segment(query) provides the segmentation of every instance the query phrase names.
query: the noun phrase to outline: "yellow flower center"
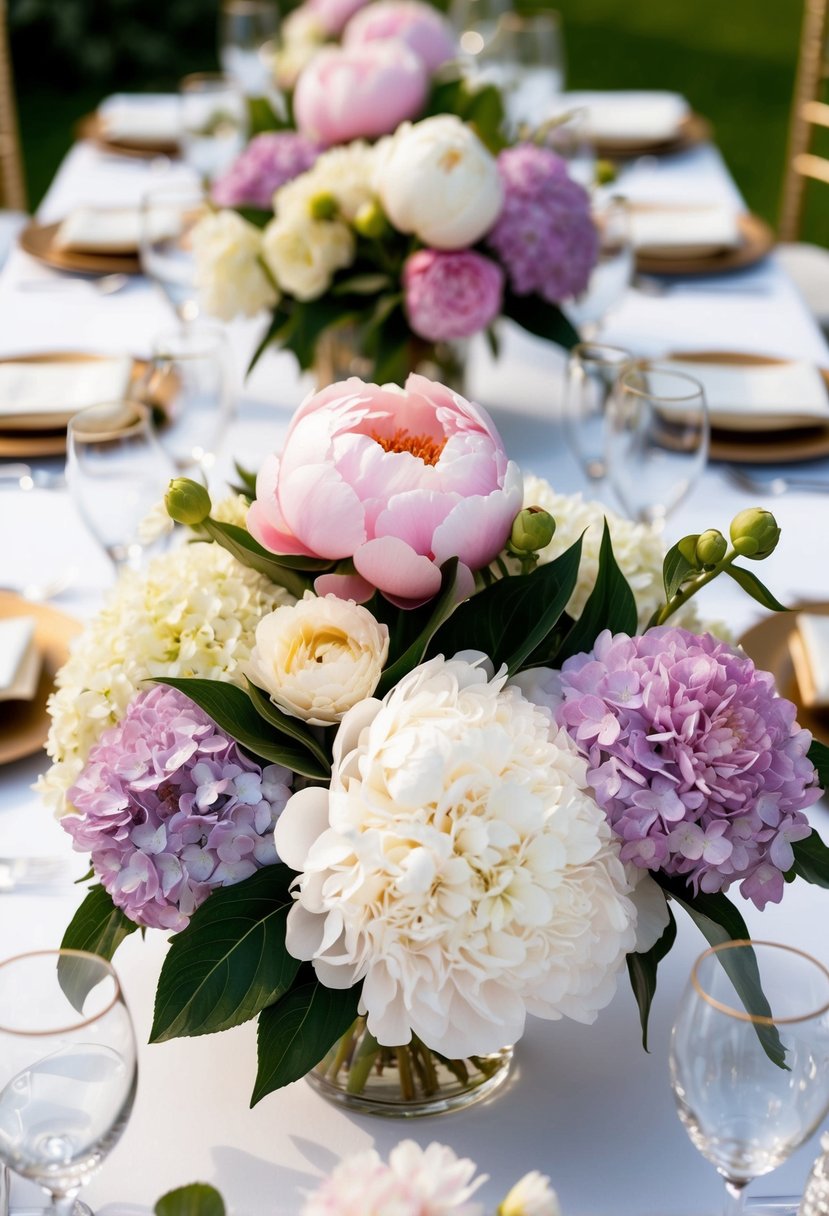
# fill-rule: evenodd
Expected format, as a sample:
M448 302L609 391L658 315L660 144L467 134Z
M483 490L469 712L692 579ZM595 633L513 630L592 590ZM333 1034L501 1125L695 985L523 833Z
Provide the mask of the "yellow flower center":
M446 439L439 441L427 435L410 435L404 428L400 428L390 436L381 436L373 432L370 437L376 441L386 452L407 452L420 459L427 465L436 465L446 444Z

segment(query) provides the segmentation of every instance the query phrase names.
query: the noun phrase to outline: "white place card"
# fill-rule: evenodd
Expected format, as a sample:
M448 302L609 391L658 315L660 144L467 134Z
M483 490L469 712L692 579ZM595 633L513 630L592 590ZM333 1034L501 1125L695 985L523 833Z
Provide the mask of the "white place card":
M712 424L723 429L744 430L772 430L829 425L829 390L818 369L809 363L796 361L764 365L734 365L681 360L681 356L668 360L671 367L694 378L703 386Z
M564 99L569 108L583 108L586 112L586 127L589 134L597 143L656 143L668 141L676 137L683 122L689 114L689 107L685 98L678 94L664 91L640 91L636 90L598 94L587 92L568 92Z
M178 142L181 129L178 98L161 95L137 95L119 94L109 98L98 108L98 115L104 136L114 141L137 145L153 145Z
M133 254L138 251L142 232L143 218L139 208L122 208L100 209L89 207L81 207L72 211L60 225L55 235L54 242L57 248L68 251L116 254ZM151 234L153 240L172 239L181 231L182 219L177 209L154 211L151 217Z
M637 204L631 208L630 219L633 244L637 251L653 256L676 256L679 250L688 256L705 256L712 252L737 247L741 240L737 214L729 208L719 205L666 206Z
M35 623L32 617L14 617L0 621L0 702L10 700L31 700L36 691L42 662L34 637Z
M12 418L30 418L55 415L67 419L85 406L121 399L128 389L134 361L128 356L79 361L21 362L0 362L0 418L7 423Z
M829 707L829 616L806 613L798 613L796 620L796 627L789 639L789 647L802 701L809 707Z

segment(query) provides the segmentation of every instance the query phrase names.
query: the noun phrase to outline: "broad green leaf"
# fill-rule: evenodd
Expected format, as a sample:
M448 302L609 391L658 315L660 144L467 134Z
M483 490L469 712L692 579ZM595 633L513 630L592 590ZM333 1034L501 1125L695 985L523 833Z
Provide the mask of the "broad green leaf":
M589 651L601 630L608 629L613 633L636 634L638 622L636 603L630 587L615 559L608 524L605 518L599 557L599 566L594 586L582 612L565 639L556 657L557 666L572 655Z
M279 339L282 346L295 354L302 370L309 370L315 363L317 344L324 331L354 322L358 324L361 319L361 311L338 297L333 292L308 302L292 301L291 322Z
M214 1187L204 1183L193 1183L168 1192L159 1199L154 1208L155 1216L225 1216L225 1206L222 1196Z
M696 571L696 567L684 557L676 544L670 548L665 556L663 564L663 582L667 601L671 600L685 581L688 575Z
M716 946L728 941L749 941L750 935L745 922L735 906L721 893L707 894L702 892L695 894L690 886L680 877L670 877L658 872L654 877L668 894L686 910L711 945ZM753 950L718 952L718 958L746 1009L753 1016L770 1017L772 1012L762 989L759 972ZM757 1036L768 1058L779 1067L786 1068L785 1051L776 1027L754 1024Z
M114 905L111 897L102 885L97 884L91 888L70 922L61 941L61 949L86 951L111 961L120 945L138 926ZM70 957L64 957L58 963L58 974L61 987L75 1009L82 1011L86 997L96 981L92 982L88 970Z
M301 598L311 584L310 578L284 565L279 558L263 549L244 528L227 523L223 523L207 518L201 526L211 539L229 552L244 565L264 575L276 584L282 586L297 598Z
M360 987L342 990L329 988L319 983L310 966L302 967L296 985L277 1002L261 1012L258 1027L258 1070L251 1101L252 1107L269 1093L305 1076L325 1055L330 1048L349 1028L357 1017Z
M293 902L288 889L295 875L281 863L262 868L242 882L215 890L193 915L187 928L172 937L158 983L151 1042L218 1032L249 1020L289 990L300 964L285 948L286 919Z
M736 566L732 564L724 567L725 572L740 585L742 589L756 601L766 608L778 612L784 612L789 611L787 607L778 601L773 595L753 573L745 568Z
M639 1009L642 1032L642 1044L644 1049L648 1052L648 1024L650 1011L657 984L657 970L659 962L665 957L673 946L676 936L676 923L670 908L668 908L669 922L660 938L648 952L627 954L627 965L631 986Z
M306 748L279 734L274 728L269 729L252 704L246 692L234 685L221 681L193 678L159 677L157 681L178 689L196 703L223 730L260 760L283 765L304 776L319 780L327 778L328 772Z
M330 759L325 750L311 730L301 720L282 711L273 703L267 693L248 681L248 695L257 713L264 719L283 733L295 739L308 749L319 761L326 771L330 773Z
M254 207L244 206L235 208L242 217L244 219L258 229L264 229L267 225L274 217L273 211Z
M517 296L508 292L504 298L503 313L529 332L545 339L568 350L573 348L581 339L578 333L558 307L547 302L537 295Z
M808 757L815 767L817 771L819 783L824 790L829 790L829 747L817 740L813 739L808 752Z
M254 352L248 365L246 375L250 375L266 350L272 344L281 344L281 338L289 329L291 321L290 314L281 306L277 306L269 324Z
M793 869L796 875L811 883L829 889L829 849L814 829L810 836L803 840L792 843L795 860Z
M430 606L432 610L428 619L423 628L405 651L384 671L375 693L376 697L382 697L401 679L420 663L432 638L443 623L450 617L456 606L456 594L458 558L451 558L441 566L442 579L440 591Z
M505 577L461 604L436 634L429 646L429 653L451 656L461 650L472 649L482 651L490 657L496 669L505 662L511 675L520 670L525 661L541 644L554 628L575 587L581 555L582 541L580 537L564 554L529 575Z

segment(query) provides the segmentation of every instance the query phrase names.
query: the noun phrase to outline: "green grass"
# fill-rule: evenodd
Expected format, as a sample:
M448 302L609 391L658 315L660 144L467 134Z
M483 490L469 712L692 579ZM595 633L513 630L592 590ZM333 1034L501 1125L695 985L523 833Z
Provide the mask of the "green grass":
M685 94L695 108L713 121L716 139L751 208L774 223L777 219L803 0L638 0L555 0L564 20L568 65L568 84L575 88L670 88ZM31 204L36 205L69 145L75 120L94 107L103 88L90 85L62 94L46 81L31 79L17 89ZM829 216L817 186L810 201L808 234L829 244ZM157 82L173 89L175 80Z

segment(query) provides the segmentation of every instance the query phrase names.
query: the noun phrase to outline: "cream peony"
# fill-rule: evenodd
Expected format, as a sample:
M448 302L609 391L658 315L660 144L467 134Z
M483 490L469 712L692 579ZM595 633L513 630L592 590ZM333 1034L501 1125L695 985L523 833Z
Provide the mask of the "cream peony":
M316 299L329 289L334 272L351 264L355 253L354 237L349 228L339 220L323 221L292 214L285 218L278 217L269 223L263 234L263 257L280 288L301 301Z
M546 710L533 706L517 688L506 687L505 671L489 679L480 655L473 661L436 657L408 674L384 699L361 702L345 716L335 739L331 788L310 787L292 796L275 830L278 854L298 873L285 941L293 956L312 961L319 980L330 987L345 988L363 981L361 1006L380 1045L403 1045L415 1033L431 1048L453 1058L489 1052L521 1037L527 1011L552 1019L565 1015L589 1023L614 995L618 970L634 942L635 913L619 851L603 813L586 789L585 762Z
M192 243L196 269L196 281L202 304L207 312L228 322L238 315L253 316L261 311L272 308L278 302L278 294L261 263L262 237L258 229L234 211L225 210L205 216L192 231Z
M497 1209L497 1216L561 1216L561 1209L556 1193L550 1185L550 1178L537 1171L531 1171L523 1176L511 1189Z
M291 606L280 607L260 621L256 629L256 640L249 667L250 679L269 693L274 703L291 715L315 725L328 725L339 722L347 711L359 702L372 695L380 678L389 648L389 629L377 621L368 609L333 595L318 597L309 592L304 599Z
M319 156L312 168L281 187L274 196L274 207L279 217L286 217L298 211L305 219L310 217L310 204L312 199L320 195L330 195L335 198L342 217L349 222L353 221L362 205L374 201L373 175L377 161L378 150L385 142L372 146L363 141L355 141L347 145L330 149Z
M378 158L375 185L385 211L393 225L403 233L413 233L425 244L441 250L462 249L474 244L492 227L502 208L503 190L496 161L472 129L454 115L436 115L413 125L406 124L401 127Z

